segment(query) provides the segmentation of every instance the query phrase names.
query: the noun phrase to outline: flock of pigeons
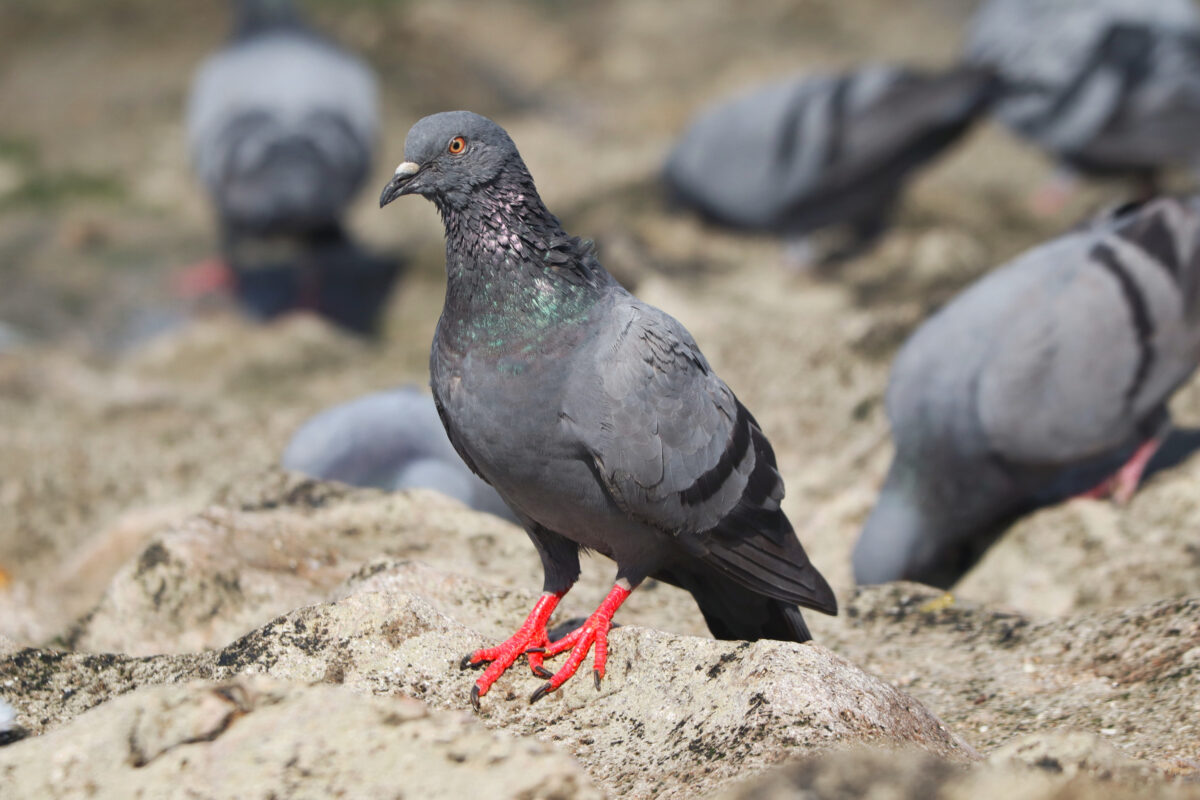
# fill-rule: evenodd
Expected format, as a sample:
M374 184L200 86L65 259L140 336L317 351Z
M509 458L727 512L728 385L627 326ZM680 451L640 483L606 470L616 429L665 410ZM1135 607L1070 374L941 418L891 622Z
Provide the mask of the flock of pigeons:
M721 103L696 117L667 159L662 177L679 201L720 224L786 236L796 261L831 263L862 253L885 231L907 179L989 112L1052 155L1061 168L1052 196L1076 173L1125 174L1136 182L1136 200L1104 214L992 271L926 321L896 356L885 401L896 450L885 484L855 548L852 568L861 584L907 579L950 587L1017 516L1082 492L1127 500L1171 427L1166 403L1200 363L1200 199L1158 196L1158 175L1168 167L1200 161L1200 15L1189 0L986 0L971 25L963 63L935 75L885 65L773 84ZM410 388L372 395L321 413L295 435L282 463L310 475L387 488L431 486L523 525L543 560L544 594L513 638L464 657L463 667L487 667L471 691L473 704L521 656L544 682L533 701L556 689L576 671L593 647L596 684L603 675L612 615L645 578L666 581L690 592L718 638L810 639L799 606L836 614L834 595L801 546L780 505L784 490L770 445L755 419L714 372L682 324L626 292L602 267L590 242L567 234L543 202L509 134L489 119L460 111L435 114L415 124L380 204L414 193L434 202L446 226L447 295L431 351L433 400ZM264 317L305 304L353 329L371 331L392 277L351 241L341 219L367 174L377 127L375 81L363 63L308 28L284 0L241 0L234 39L200 69L187 124L196 166L217 207L225 254L242 302ZM618 564L613 590L578 630L552 642L546 622L579 575L579 549L602 552ZM817 255L804 238L827 227L846 231L843 243ZM543 661L568 650L565 666L552 674Z

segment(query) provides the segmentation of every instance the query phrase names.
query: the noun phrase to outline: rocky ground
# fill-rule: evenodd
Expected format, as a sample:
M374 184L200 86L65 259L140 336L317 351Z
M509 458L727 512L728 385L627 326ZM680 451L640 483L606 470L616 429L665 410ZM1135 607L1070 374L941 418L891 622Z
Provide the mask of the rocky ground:
M795 277L782 270L779 243L724 234L663 210L652 176L671 138L696 105L747 82L818 65L897 57L933 65L952 57L967 4L951 0L772 0L614 3L313 2L317 18L378 65L386 92L382 185L415 118L451 106L497 116L514 134L547 200L573 231L598 238L602 260L643 297L680 317L772 438L789 491L784 508L843 603L838 619L809 615L816 644L713 642L689 597L662 584L640 588L618 617L609 672L599 693L583 678L533 707L525 699L541 682L514 670L471 712L460 655L510 632L540 587L537 558L519 530L430 493L390 494L311 482L273 467L290 433L315 410L370 390L425 379L427 350L441 295L441 230L432 208L413 199L378 213L366 197L353 223L376 246L403 249L413 264L391 305L382 342L363 344L302 316L259 328L217 311L151 340L145 332L183 314L170 289L172 274L212 248L206 208L187 171L179 115L191 67L221 35L222 18L206 4L18 2L0 6L0 119L0 648L0 698L16 710L15 728L0 720L0 794L6 797L313 796L687 797L942 798L1200 797L1200 459L1157 472L1128 507L1078 500L1019 523L948 596L913 584L854 590L848 556L890 456L881 404L890 356L919 319L976 276L1119 194L1119 186L1093 186L1056 220L1030 218L1023 202L1048 165L999 130L986 126L918 182L895 230L878 251L833 275ZM612 580L609 564L593 558L556 620L588 613ZM1174 403L1180 424L1200 425L1200 384L1192 383Z

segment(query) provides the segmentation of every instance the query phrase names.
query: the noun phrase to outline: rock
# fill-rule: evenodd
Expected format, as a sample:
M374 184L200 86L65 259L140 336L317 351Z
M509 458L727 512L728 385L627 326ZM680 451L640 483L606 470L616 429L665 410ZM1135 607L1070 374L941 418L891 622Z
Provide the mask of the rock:
M542 682L521 669L504 676L485 698L481 719L489 728L560 743L579 759L599 786L616 795L691 796L787 757L849 743L910 744L953 760L968 761L979 757L918 702L818 645L761 641L753 644L699 639L625 625L611 633L609 670L599 693L586 681L571 681L559 693L533 706L526 698ZM91 706L145 685L197 678L220 681L257 673L293 682L337 684L363 694L410 695L440 709L463 710L473 675L457 669L462 654L489 643L520 620L536 596L501 589L411 563L376 562L345 584L337 601L297 608L215 652L142 658L23 650L0 660L0 686L5 696L21 697L32 729L43 732L60 726Z
M68 645L79 650L143 655L190 652L224 646L237 637L296 607L328 599L331 590L369 561L378 557L415 558L447 570L469 570L499 585L524 592L536 588L541 565L523 530L431 491L382 492L317 481L271 467L219 490L214 505L157 535L136 558L119 570L97 606L64 637ZM622 621L681 620L667 625L672 631L706 634L706 629L690 596L670 586L639 591L636 613L622 614ZM577 614L591 613L587 605L607 592L612 573L598 560L588 565L590 576L562 607ZM514 626L529 609L514 610L504 626ZM512 631L495 628L488 635L508 635Z
M1188 533L1200 525L1200 504L1193 489L1200 478L1200 459L1193 458L1171 469L1152 475L1127 507L1121 509L1108 502L1081 499L1040 511L1020 522L993 546L955 588L957 593L976 602L1015 608L1034 615L1064 615L1087 609L1116 609L1164 598L1190 596L1200 584L1200 547Z
M222 682L202 682L143 688L92 710L57 731L0 750L0 777L11 796L48 798L99 797L394 797L599 798L603 796L576 761L552 745L489 730L462 712L437 711L409 698L370 696L329 685L304 686L271 679L244 677Z
M1019 737L999 747L990 754L988 763L999 766L1022 765L1062 776L1069 779L1079 775L1087 775L1107 780L1118 778L1134 782L1152 777L1154 770L1145 762L1139 762L1116 748L1100 734L1068 729L1056 731L1050 731Z
M378 556L421 557L443 564L495 563L504 565L494 572L501 577L521 568L535 569L536 556L521 531L432 492L387 493L319 482L272 468L218 493L218 504L166 530L118 572L97 606L66 637L74 649L142 655L188 652L219 647L284 612L320 600L367 561Z
M780 800L798 798L817 800L1008 800L1015 797L1024 800L1140 800L1144 798L1183 800L1200 797L1200 788L1110 781L1043 768L992 765L968 770L925 752L906 750L895 751L851 749L810 757L775 769L714 794L714 800Z
M1103 738L1124 753L1182 775L1200 772L1195 756L1200 750L1200 676L1187 655L1200 645L1200 598L1170 600L1124 610L1082 614L1065 619L1035 619L1013 612L987 610L917 584L891 584L862 590L844 607L848 628L830 631L823 640L829 647L938 710L952 730L988 752L1023 734L1075 729Z

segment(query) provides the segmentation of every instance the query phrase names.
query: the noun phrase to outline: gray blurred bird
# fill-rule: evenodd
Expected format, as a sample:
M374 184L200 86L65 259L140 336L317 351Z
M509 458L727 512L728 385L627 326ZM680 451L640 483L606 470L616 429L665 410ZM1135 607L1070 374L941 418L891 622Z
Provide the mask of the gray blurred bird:
M989 69L968 66L930 75L887 65L871 65L843 74L803 77L759 87L711 107L694 119L668 157L663 176L674 198L718 223L740 229L776 233L789 239L790 261L808 261L806 235L834 225L848 230L846 243L819 255L818 263L831 264L859 255L871 247L887 227L910 175L960 138L990 103L995 86Z
M1137 180L1142 197L1157 192L1159 172L1170 165L1200 166L1200 139L1194 133L1200 125L1200 13L1191 0L988 0L971 23L966 50L967 61L995 69L1005 85L994 111L1001 122L1047 151L1061 166L1057 179L1038 199L1038 209L1051 212L1061 205L1077 173L1126 175Z
M324 410L310 419L292 436L281 459L284 468L325 480L336 480L350 485L395 490L415 488L433 489L456 499L474 509L487 512L515 522L516 518L492 488L471 472L450 443L437 412L432 398L413 387L409 386L369 394Z
M1093 488L1127 500L1169 427L1168 400L1200 362L1200 202L1165 198L1103 215L1079 229L1032 250L981 279L925 322L902 348L893 365L886 401L896 452L877 503L853 552L854 574L861 584L907 579L945 587L955 582L1018 515Z
M377 82L366 64L307 25L289 0L235 0L235 29L228 44L201 64L193 82L186 115L187 137L194 168L211 196L221 225L223 253L233 272L238 296L252 313L265 318L299 307L309 307L354 330L369 331L379 304L395 276L397 264L368 255L352 242L343 227L343 216L367 176L378 132Z
M688 332L673 317L632 297L601 267L590 242L568 235L542 202L526 167L507 132L486 118L461 110L425 117L408 132L404 161L380 197L381 206L406 193L424 195L438 207L446 229L447 293L431 353L432 388L451 442L473 470L494 487L523 523L544 563L544 593L520 630L505 643L467 655L463 667L490 664L471 692L473 704L522 653L535 673L548 679L531 700L556 689L574 673L595 643L594 674L598 685L605 666L611 616L635 587L650 576L691 591L714 635L720 638L806 640L811 638L797 605L836 614L834 594L809 560L779 505L784 492L771 447L754 419L714 373ZM578 578L580 548L598 551L617 562L616 584L595 613L575 632L551 644L545 630L552 610ZM543 665L544 658L571 649L566 664L553 676Z

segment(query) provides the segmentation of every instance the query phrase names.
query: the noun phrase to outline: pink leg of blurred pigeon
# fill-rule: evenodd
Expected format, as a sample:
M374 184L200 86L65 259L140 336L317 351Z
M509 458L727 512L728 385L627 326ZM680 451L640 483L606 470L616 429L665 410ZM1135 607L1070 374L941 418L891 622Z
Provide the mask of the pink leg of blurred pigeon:
M1132 456L1117 472L1095 487L1078 497L1089 499L1099 499L1110 498L1119 505L1125 505L1131 500L1138 488L1145 470L1153 457L1162 444L1162 438L1151 438L1141 444Z
M186 268L173 279L174 290L178 296L187 299L195 299L206 296L231 293L234 283L234 276L226 262L216 257L200 261Z
M1029 208L1035 216L1042 218L1055 217L1062 213L1078 189L1079 182L1077 174L1062 168L1056 169L1051 178L1034 192L1029 201Z
M812 274L817 263L817 254L811 239L806 236L792 236L785 238L782 257L782 264L787 272L796 276Z

